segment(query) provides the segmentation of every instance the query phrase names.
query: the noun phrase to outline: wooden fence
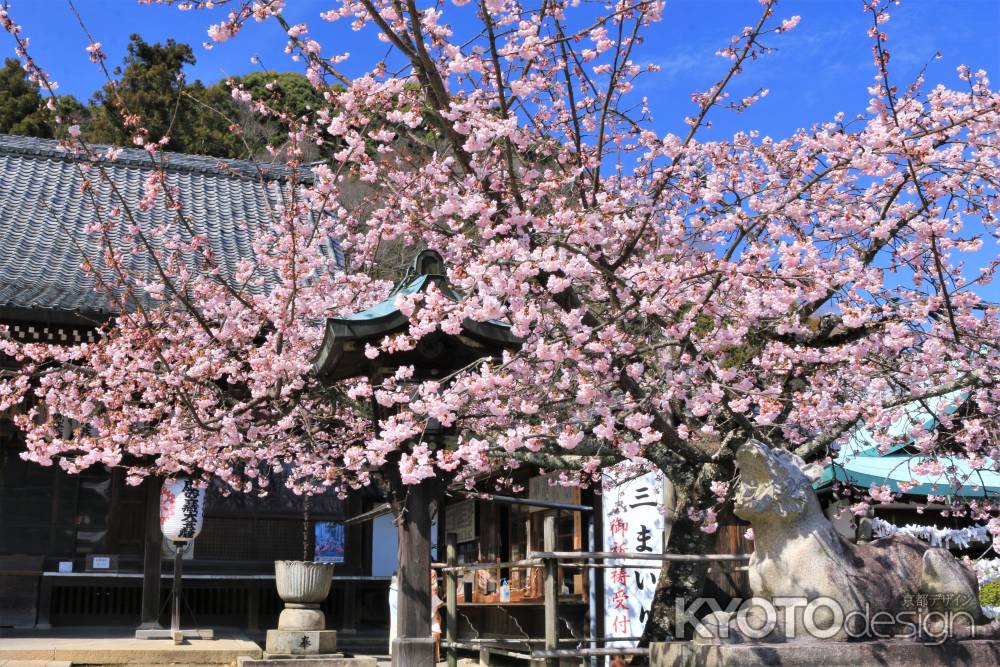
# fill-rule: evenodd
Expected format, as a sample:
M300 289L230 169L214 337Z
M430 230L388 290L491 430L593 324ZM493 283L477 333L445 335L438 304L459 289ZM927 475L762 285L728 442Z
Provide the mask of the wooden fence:
M486 648L492 653L512 658L542 662L547 667L557 667L561 658L582 658L621 655L647 655L648 648L596 647L609 641L621 641L622 637L590 637L585 640L573 639L574 642L585 641L590 644L589 648L560 649L558 627L559 602L558 587L560 562L565 567L588 569L618 568L623 566L604 562L616 560L637 560L652 561L658 564L627 566L631 568L659 569L663 561L736 562L747 562L751 556L743 554L705 554L701 555L566 551L557 551L555 516L547 516L543 521L543 552L529 552L527 559L518 561L458 564L457 559L457 537L452 532L446 536L446 562L441 569L445 577L445 639L443 643L448 667L456 667L458 650L478 650ZM458 579L461 574L468 571L499 568L539 568L543 570L544 612L544 638L509 638L457 640L458 623L457 604ZM505 643L517 648L521 645L543 645L542 649L528 653L504 648Z

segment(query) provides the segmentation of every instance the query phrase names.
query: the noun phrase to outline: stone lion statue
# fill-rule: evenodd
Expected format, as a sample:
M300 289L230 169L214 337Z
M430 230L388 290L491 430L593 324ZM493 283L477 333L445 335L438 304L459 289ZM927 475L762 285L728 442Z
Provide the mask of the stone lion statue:
M736 452L741 479L734 498L735 513L752 524L755 550L748 565L749 583L755 597L766 601L761 609L746 605L743 618L732 612L715 612L702 620L702 629L716 639L738 642L828 639L833 640L898 637L997 638L1000 634L1000 626L987 620L979 604L977 579L974 573L944 549L933 548L912 537L898 534L856 546L842 538L822 512L811 483L820 470L807 468L798 456L750 440ZM768 602L777 607L777 613L767 617ZM758 627L769 633L764 637L753 633ZM777 605L785 598L792 604Z

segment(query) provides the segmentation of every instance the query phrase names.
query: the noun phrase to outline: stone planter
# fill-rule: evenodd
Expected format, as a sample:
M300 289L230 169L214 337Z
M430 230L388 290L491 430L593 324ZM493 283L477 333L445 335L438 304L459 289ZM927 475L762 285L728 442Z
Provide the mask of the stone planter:
M325 630L325 615L319 607L329 594L334 566L333 563L282 560L275 563L276 586L279 595L285 603L278 622L278 630Z

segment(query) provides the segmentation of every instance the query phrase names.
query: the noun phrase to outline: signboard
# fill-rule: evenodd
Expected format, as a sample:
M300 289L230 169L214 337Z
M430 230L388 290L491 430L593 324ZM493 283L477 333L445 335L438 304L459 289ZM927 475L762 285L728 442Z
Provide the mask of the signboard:
M445 524L446 534L455 533L459 543L477 540L476 531L476 500L465 500L460 502L447 505L445 515Z
M662 511L663 499L663 479L661 474L652 472L638 477L621 479L621 473L612 468L605 475L603 510L604 551L622 553L662 553L665 545L665 523ZM628 638L641 636L651 607L659 570L659 562L631 559L607 560L609 567L603 570L605 595L604 605L605 623L605 636L609 638L607 647L636 647L637 640L612 641L612 637ZM657 569L646 569L652 565Z
M316 522L314 530L315 542L315 550L314 561L321 562L343 563L345 558L345 528L343 522Z
M85 567L86 571L96 572L105 571L117 571L118 567L118 559L117 555L88 555L86 558Z
M558 480L557 473L529 478L528 497L533 500L571 504L580 504L580 491L579 487L564 486L557 483L551 483L550 480ZM533 507L530 511L544 511L548 508L540 507Z
M398 561L398 530L394 522L395 516L391 513L377 517L372 521L371 558L371 575L389 577L396 572Z

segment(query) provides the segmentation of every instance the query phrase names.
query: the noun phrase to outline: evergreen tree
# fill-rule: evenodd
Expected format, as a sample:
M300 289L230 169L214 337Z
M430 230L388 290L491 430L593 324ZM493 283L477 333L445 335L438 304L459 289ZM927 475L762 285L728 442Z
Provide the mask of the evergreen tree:
M143 127L148 130L150 140L157 141L164 136L170 137L166 148L173 151L231 157L241 153L238 139L230 132L229 123L222 115L213 112L198 102L206 97L206 87L199 81L187 84L183 76L183 68L196 62L191 46L169 39L164 43L149 43L137 34L132 34L125 60L114 72L117 80L105 86L92 97L92 117L85 135L89 141L131 146L133 130L124 126L124 115L140 116ZM212 96L215 103L228 103L228 108L221 110L232 112L233 102Z
M6 58L0 73L0 133L23 135L38 137L52 137L52 132L47 120L38 86L27 80L25 71L16 59Z
M87 107L70 95L58 98L58 111L63 120L61 124L53 124L38 87L27 79L25 71L17 60L8 58L0 72L0 132L47 138L62 136L70 124L82 125L88 142L132 146L133 129L125 127L123 117L127 114L139 116L152 141L168 136L167 149L178 152L244 159L268 157L266 146L283 146L288 124L276 118L263 118L246 103L233 100L231 85L240 85L256 99L266 102L270 108L297 118L307 116L324 103L322 96L301 73L261 71L207 85L198 80L189 83L184 80L184 68L196 62L191 46L169 39L164 43L150 43L133 33L123 63L114 70L115 80L96 91Z
M225 111L237 127L241 137L235 139L240 142L241 157L269 159L268 146L280 148L287 140L288 123L277 117L266 117L253 110L250 103L234 101L231 92L233 86L239 87L251 95L253 100L263 102L273 111L294 118L308 118L325 103L322 94L313 87L303 74L291 72L259 71L221 81L205 90L206 106Z
M73 124L85 125L89 114L88 108L71 95L59 96L56 101L58 113L62 120L60 124L55 123L51 113L44 104L44 99L37 85L28 80L26 72L16 59L9 58L4 60L4 66L0 71L0 133L47 138L64 136L68 127Z

